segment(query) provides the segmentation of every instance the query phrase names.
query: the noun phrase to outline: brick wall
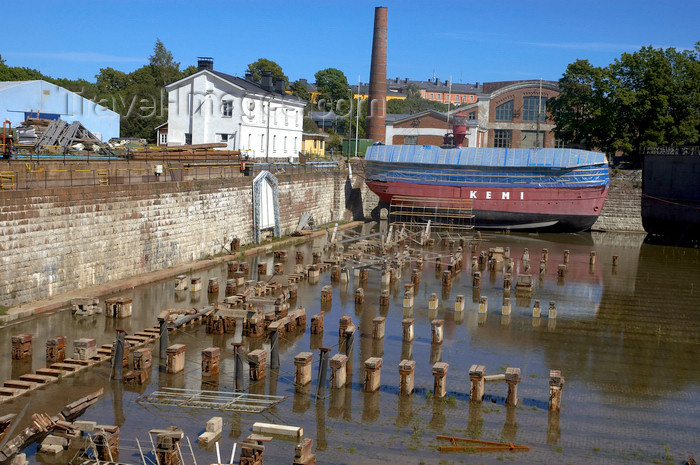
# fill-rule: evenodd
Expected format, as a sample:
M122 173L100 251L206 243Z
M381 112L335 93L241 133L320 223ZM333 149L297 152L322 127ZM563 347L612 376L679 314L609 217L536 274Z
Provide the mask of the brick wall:
M0 304L10 306L195 260L222 252L222 246L228 246L232 237L239 237L243 244L252 242L252 176L231 179L108 186L95 186L3 192L0 201ZM353 213L346 211L346 178L343 174L314 173L303 175L278 175L282 234L293 232L303 211L311 211L318 225L351 218Z

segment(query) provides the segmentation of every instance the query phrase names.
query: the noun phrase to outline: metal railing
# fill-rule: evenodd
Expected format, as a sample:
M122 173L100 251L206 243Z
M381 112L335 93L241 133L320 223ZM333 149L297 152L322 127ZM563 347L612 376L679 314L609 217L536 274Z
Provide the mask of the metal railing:
M253 177L265 169L275 175L290 175L294 177L303 177L309 175L334 173L342 170L343 166L336 163L314 163L303 165L296 163L278 163L212 164L199 162L173 168L167 164L156 167L130 167L126 164L122 167L113 166L109 168L69 168L61 169L27 166L25 170L0 170L0 190L21 190L108 185L124 185L190 181L201 181L238 178L245 176Z

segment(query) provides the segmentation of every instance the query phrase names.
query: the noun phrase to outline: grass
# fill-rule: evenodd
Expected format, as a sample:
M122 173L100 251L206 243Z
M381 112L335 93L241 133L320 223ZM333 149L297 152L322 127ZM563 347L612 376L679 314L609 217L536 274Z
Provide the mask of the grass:
M9 309L9 307L2 305L0 305L0 315L5 315Z

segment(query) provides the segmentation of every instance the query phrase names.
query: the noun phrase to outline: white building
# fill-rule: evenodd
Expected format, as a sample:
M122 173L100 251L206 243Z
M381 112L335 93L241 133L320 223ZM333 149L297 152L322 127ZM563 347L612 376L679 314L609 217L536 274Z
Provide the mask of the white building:
M101 105L78 94L56 85L42 80L33 80L29 81L8 81L0 82L0 121L9 120L14 128L30 117L38 117L46 119L61 119L69 124L78 121L95 136L103 141L118 137L120 133L120 115L113 111Z
M278 78L274 83L270 74L264 74L261 83L254 82L249 74L244 79L213 70L213 59L201 57L198 62L199 72L166 86L168 94L168 125L167 146L225 142L228 150L240 150L255 158L282 158L297 157L302 145L303 112L306 101L284 93L284 80Z

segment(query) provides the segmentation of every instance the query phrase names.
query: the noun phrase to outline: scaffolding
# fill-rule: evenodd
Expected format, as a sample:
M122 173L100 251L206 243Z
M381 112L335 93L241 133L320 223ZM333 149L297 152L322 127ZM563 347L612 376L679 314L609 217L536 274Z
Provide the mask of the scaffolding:
M391 223L398 226L424 226L430 223L433 228L439 228L455 230L472 230L474 226L473 201L466 199L454 199L431 197L404 196L394 195L391 200L389 214Z
M173 388L165 388L143 396L137 399L138 404L145 404L219 410L233 412L260 413L274 406L283 401L286 397L254 394L242 392L230 392L197 390Z

